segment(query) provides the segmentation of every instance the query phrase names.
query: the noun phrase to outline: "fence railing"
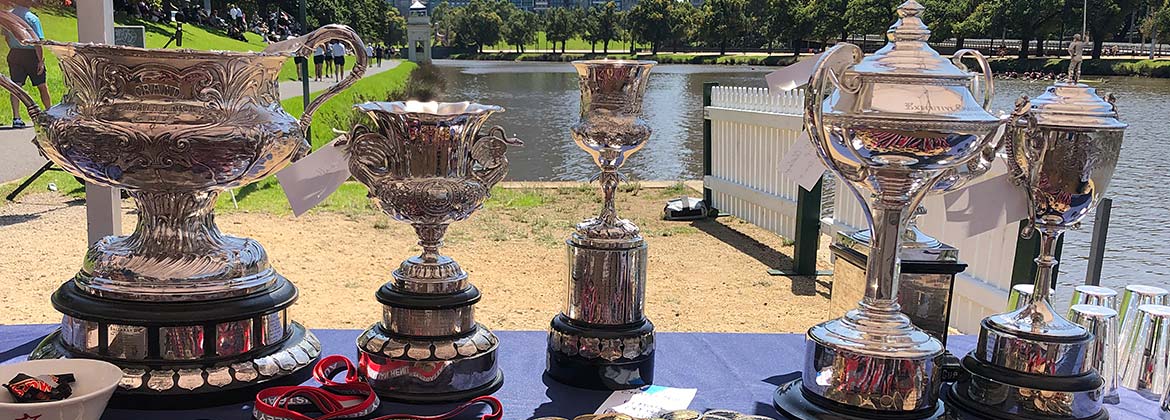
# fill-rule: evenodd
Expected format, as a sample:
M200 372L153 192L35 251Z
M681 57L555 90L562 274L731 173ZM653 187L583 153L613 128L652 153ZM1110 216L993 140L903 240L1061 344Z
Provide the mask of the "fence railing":
M803 120L803 92L798 90L776 95L763 88L725 87L711 83L705 86L705 159L704 194L710 207L737 216L794 242L797 274L812 275L816 273L815 260L820 241L829 240L839 231L850 231L867 228L863 207L843 183L834 183L830 214L822 219L820 185L812 191L805 191L792 180L784 177L777 165L799 137ZM951 310L951 326L965 332L978 331L981 318L1003 311L1013 277L1020 277L1010 262L1025 254L1031 267L1031 249L1019 255L1017 247L1029 246L1020 240L1018 222L968 238L955 229L948 230L940 198L925 200L929 212L918 220L923 231L960 250L960 259L969 265L967 270L956 277ZM1004 172L1003 166L997 166L983 180Z

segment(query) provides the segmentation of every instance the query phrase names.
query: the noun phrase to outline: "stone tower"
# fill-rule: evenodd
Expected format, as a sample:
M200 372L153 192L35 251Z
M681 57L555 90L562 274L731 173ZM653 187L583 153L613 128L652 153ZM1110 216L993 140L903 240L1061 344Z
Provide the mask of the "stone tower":
M427 6L419 0L414 0L409 9L409 14L407 18L407 36L408 60L415 62L430 62L432 58L431 50L432 38L432 31ZM420 47L422 51L420 56L418 50Z

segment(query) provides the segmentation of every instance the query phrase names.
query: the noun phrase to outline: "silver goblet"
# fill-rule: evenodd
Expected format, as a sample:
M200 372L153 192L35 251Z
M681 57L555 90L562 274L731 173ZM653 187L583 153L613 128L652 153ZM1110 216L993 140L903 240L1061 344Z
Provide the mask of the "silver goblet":
M578 71L581 94L581 119L570 131L577 145L590 154L601 170L599 176L603 193L602 209L598 216L581 222L567 241L569 265L568 294L564 309L551 322L548 343L547 373L554 379L575 386L599 389L635 388L653 382L654 326L644 315L647 247L638 227L628 220L619 218L615 205L615 196L620 179L617 171L631 155L643 147L651 134L649 127L640 117L643 99L653 61L591 60L572 63Z
M919 17L924 8L913 0L898 6L899 21L886 32L890 43L874 54L865 58L858 46L838 43L819 59L806 93L806 128L825 163L867 208L872 236L870 253L866 261L866 289L859 308L809 329L802 379L782 386L775 398L777 408L791 418L824 418L828 415L850 418L940 418L944 412L938 401L941 379L937 360L944 350L940 341L913 325L898 304L902 243L908 220L921 201L949 172L979 156L989 144L996 142L1004 121L985 111L992 81L986 61L976 52L968 52L980 62L986 82L979 101L972 91L976 74L964 71L926 45L930 32Z
M122 367L124 374L115 403L168 408L250 399L258 388L282 381L300 382L320 351L320 344L302 325L287 320L286 311L298 297L297 288L270 266L264 247L252 239L223 235L214 222L214 206L219 193L254 182L278 171L309 147L305 134L315 110L326 100L361 77L366 63L362 41L349 27L332 24L295 39L273 44L261 52L206 52L187 50L158 50L103 45L36 41L22 21L0 10L0 24L26 43L37 43L58 56L67 93L61 103L43 111L7 77L0 77L0 83L27 106L38 131L34 143L48 159L86 182L127 190L138 208L138 222L132 235L105 237L89 247L81 271L52 295L53 306L65 314L61 330L48 336L29 358L81 357L108 360ZM309 56L315 47L333 39L347 43L357 54L357 64L349 76L311 102L299 120L281 110L277 76L290 55Z
M1024 305L1010 312L991 316L983 320L979 343L963 362L970 378L959 382L947 392L948 400L966 416L977 418L991 412L1003 418L1054 419L1100 419L1109 415L1101 408L1104 380L1087 358L1095 341L1093 335L1083 327L1067 320L1053 308L1049 300L1056 261L1054 254L1055 245L1065 230L1078 226L1081 219L1091 211L1107 189L1117 163L1126 124L1118 120L1112 97L1104 99L1097 96L1094 89L1083 84L1057 83L1036 99L1023 98L1018 102L1028 110L1015 116L1007 134L1008 165L1012 176L1028 197L1030 214L1027 232L1033 229L1040 231L1040 256L1035 260L1038 268L1032 293Z
M405 260L392 274L393 280L380 287L375 296L383 306L383 319L366 330L357 340L360 376L384 398L414 403L460 401L495 392L502 384L503 376L497 365L498 337L474 319L474 306L481 298L479 290L469 282L468 275L454 260L439 253L449 223L466 219L483 205L491 190L507 173L508 163L505 154L508 145L520 145L521 141L506 137L502 128L480 129L491 114L504 111L502 107L465 102L449 103L408 101L367 103L354 106L364 117L364 121L354 125L343 142L353 177L369 188L371 198L386 213L399 221L410 222L419 238L422 254Z

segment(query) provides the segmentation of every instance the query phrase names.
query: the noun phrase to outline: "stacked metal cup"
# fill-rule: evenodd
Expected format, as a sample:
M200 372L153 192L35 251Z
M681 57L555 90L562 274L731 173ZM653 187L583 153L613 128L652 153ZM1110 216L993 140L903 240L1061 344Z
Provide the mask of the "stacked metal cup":
M519 145L520 141L508 138L501 127L480 131L490 114L503 111L502 107L465 102L449 103L407 101L366 103L355 106L365 120L353 126L344 143L353 177L368 187L373 200L391 217L413 224L423 253L405 260L392 274L393 280L380 288L375 295L382 306L383 319L366 330L357 340L360 376L383 398L414 403L433 403L466 400L496 391L504 380L497 364L498 339L489 329L475 321L474 306L482 297L458 263L439 252L449 223L466 219L490 197L490 189L507 174L508 162L505 153L509 145Z
M946 394L948 405L956 411L959 418L1033 419L1104 419L1109 415L1101 406L1102 392L1105 382L1087 358L1096 341L1089 331L1058 314L1049 301L1053 272L1057 263L1054 253L1056 243L1065 230L1076 226L1091 211L1107 189L1117 163L1126 125L1118 120L1112 97L1106 100L1098 96L1092 87L1075 83L1058 83L1033 100L1023 97L1017 106L1027 106L1027 112L1018 112L1009 129L1006 147L1011 174L1027 195L1031 215L1026 235L1039 230L1041 247L1033 293L1024 306L1010 312L984 318L978 346L962 362L970 377L956 383Z
M1075 304L1070 307L1068 318L1073 322L1087 329L1093 336L1094 340L1086 356L1087 363L1097 370L1104 382L1102 402L1110 404L1116 404L1120 402L1117 390L1118 384L1118 370L1117 359L1118 355L1117 334L1117 312L1113 309L1104 306L1088 304Z
M1155 400L1163 396L1170 388L1170 306L1147 304L1138 307L1130 316L1134 318L1133 327L1122 336L1121 354L1125 355L1124 362L1121 366L1121 385L1134 391L1145 398Z
M952 59L942 57L927 44L930 32L920 18L924 6L912 0L898 6L899 20L887 31L888 45L867 58L855 44L837 44L818 60L806 92L806 130L826 165L865 205L871 217L871 250L866 260L866 292L858 307L841 317L820 324L808 330L805 363L801 378L781 386L774 399L776 408L790 418L904 419L937 418L945 414L938 398L941 380L938 358L944 352L940 341L913 325L898 304L901 246L908 219L925 195L950 172L980 155L986 145L996 142L1004 121L986 111L993 83L988 63L975 51L959 51ZM982 84L977 74L966 71L959 60L969 54L982 64ZM984 88L975 95L976 84Z
M634 388L652 383L654 368L654 328L644 313L647 255L648 249L638 227L629 220L618 218L614 197L621 178L617 171L631 155L643 147L651 134L650 127L641 119L642 101L654 61L609 60L586 60L572 63L578 72L581 92L581 120L571 128L571 135L578 146L590 154L601 170L599 177L603 194L603 203L599 216L582 221L566 242L569 262L568 294L563 311L551 320L547 351L547 373L555 380L578 387L598 389L619 389Z

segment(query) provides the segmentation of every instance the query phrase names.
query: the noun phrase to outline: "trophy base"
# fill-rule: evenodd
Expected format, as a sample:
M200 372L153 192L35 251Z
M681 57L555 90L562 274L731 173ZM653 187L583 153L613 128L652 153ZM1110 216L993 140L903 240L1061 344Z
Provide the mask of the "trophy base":
M29 359L86 358L108 361L122 368L124 374L111 404L137 408L169 409L202 407L250 400L260 388L280 384L300 383L308 378L308 367L318 358L321 348L319 341L300 324L287 321L286 310L297 298L297 289L281 276L269 289L243 297L210 301L148 302L117 300L92 295L81 290L73 280L65 283L51 296L54 307L64 314L61 328L46 338L30 355Z
M944 397L958 419L1031 420L1104 420L1109 418L1108 412L1101 407L1101 388L1104 382L1096 370L1077 376L1057 377L1022 373L985 363L968 354L963 360L963 367L969 373L968 377L947 388ZM1041 384L1043 389L1034 387Z
M945 419L947 411L941 401L932 409L909 412L890 412L860 408L839 403L819 396L806 390L802 385L803 379L797 379L781 385L774 395L774 406L785 418L793 420L922 420Z
M572 320L563 314L558 314L552 321L549 335L546 373L553 379L564 384L580 388L604 390L615 390L636 388L653 383L654 367L654 335L652 323L648 320L627 325L613 326L583 325Z
M359 373L363 380L371 385L380 397L390 401L418 404L458 402L493 393L502 386L503 376L497 365L498 338L479 323L468 335L446 337L419 337L398 335L386 331L380 322L371 326L358 340Z

